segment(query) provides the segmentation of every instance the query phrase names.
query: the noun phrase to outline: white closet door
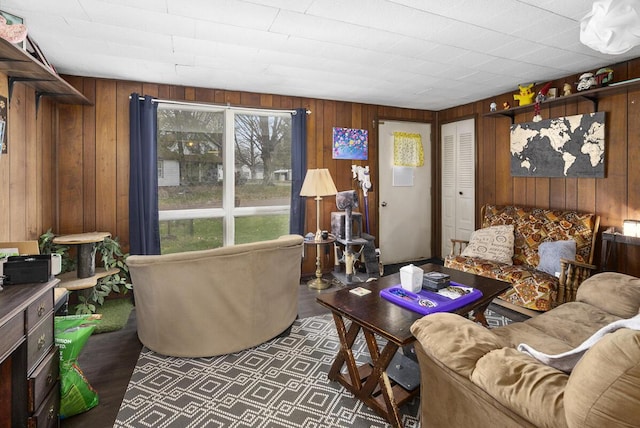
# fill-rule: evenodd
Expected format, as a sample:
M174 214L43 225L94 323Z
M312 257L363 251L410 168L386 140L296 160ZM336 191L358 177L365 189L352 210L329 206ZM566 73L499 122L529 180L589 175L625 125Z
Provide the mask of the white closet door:
M455 238L456 218L456 159L455 155L456 131L455 123L451 124L446 124L441 127L442 149L442 174L441 181L442 185L441 189L442 199L441 208L442 230L441 256L444 258L451 250L451 238Z
M475 122L472 118L467 120L445 124L441 126L442 150L442 240L441 249L443 258L451 252L451 238L468 239L475 226Z

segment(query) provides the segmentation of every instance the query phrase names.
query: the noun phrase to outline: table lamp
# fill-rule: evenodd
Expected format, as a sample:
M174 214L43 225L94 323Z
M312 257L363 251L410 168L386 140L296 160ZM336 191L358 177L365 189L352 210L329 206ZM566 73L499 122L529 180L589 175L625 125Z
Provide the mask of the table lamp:
M310 196L315 197L316 203L316 218L317 228L314 241L317 242L316 251L316 278L308 282L309 288L324 289L329 287L329 282L322 279L320 257L322 237L320 221L320 203L323 196L335 195L337 190L328 169L311 169L307 171L300 193L301 196Z

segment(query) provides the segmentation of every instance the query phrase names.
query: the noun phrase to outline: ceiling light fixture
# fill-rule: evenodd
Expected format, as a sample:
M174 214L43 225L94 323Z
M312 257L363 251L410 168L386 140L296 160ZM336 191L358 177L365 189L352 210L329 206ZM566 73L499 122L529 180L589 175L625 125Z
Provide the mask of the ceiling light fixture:
M602 53L609 54L622 54L640 44L640 0L597 0L593 2L592 11L583 18L580 24L580 41L587 46Z

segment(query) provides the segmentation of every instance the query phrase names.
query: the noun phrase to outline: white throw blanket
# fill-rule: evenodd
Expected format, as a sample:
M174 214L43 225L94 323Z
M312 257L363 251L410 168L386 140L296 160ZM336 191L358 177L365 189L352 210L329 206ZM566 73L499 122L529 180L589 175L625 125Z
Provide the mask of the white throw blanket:
M613 322L608 325L601 328L576 348L570 351L555 355L549 355L536 350L525 344L518 345L517 349L522 352L528 354L545 364L567 373L571 372L576 364L586 351L597 342L606 334L621 328L626 328L636 330L640 330L640 314L628 319L623 319Z

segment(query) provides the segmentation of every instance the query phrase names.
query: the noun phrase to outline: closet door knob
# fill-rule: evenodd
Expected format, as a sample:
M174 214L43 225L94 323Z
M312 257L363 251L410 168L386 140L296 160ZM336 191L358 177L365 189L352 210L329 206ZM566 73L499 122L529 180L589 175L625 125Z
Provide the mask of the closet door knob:
M382 207L386 207L387 205L387 204L384 200L381 204Z

